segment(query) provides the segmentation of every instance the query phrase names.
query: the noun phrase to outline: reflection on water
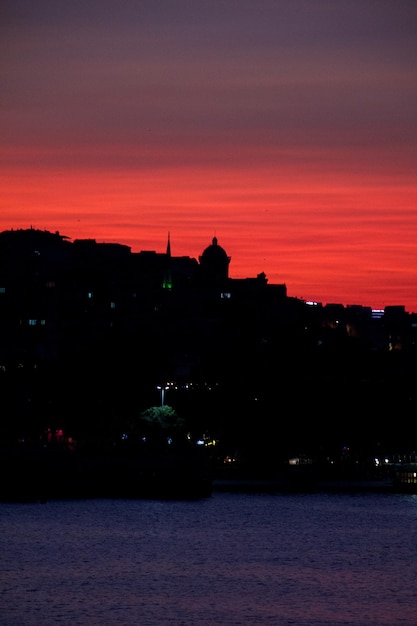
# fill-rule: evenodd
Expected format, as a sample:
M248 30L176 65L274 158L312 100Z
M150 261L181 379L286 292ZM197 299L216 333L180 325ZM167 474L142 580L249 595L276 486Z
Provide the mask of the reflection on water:
M0 504L1 626L48 626L55 624L78 626L192 626L257 626L268 624L275 626L416 626L417 619L417 496L393 494L327 494L287 495L214 493L211 498L198 501L117 500L53 501L43 504Z

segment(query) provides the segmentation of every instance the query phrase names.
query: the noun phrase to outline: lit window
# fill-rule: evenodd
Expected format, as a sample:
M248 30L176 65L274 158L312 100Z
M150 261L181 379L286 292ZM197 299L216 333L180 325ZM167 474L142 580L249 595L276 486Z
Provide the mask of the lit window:
M29 326L36 326L37 322L36 319L29 319L28 322Z
M2 293L4 294L6 292L6 288L4 287L0 287L0 294Z
M116 307L116 303L115 302L111 302L110 304L110 308L113 309L117 308Z

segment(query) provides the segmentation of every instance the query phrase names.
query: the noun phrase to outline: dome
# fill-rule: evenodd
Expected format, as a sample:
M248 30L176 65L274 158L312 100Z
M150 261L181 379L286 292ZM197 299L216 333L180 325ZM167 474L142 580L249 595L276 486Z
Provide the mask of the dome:
M204 275L208 278L218 280L222 280L228 278L228 267L230 262L230 258L224 249L219 245L216 237L213 237L212 244L207 247L199 258L201 268Z
M230 260L226 252L222 247L218 245L218 241L216 237L213 237L212 244L205 249L200 257L200 263L202 260L219 261L225 261L228 263Z

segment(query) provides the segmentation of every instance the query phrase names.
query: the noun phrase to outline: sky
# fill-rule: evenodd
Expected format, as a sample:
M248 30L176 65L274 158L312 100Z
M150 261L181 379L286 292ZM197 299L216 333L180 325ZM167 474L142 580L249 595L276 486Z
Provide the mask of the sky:
M0 230L32 227L60 233L72 240L86 238L129 245L133 253L145 250L165 251L169 232L172 256L198 257L215 236L231 258L228 274L233 278L254 277L264 271L270 284L286 283L288 296L321 302L377 308L401 304L410 312L417 312L417 1L405 0L1 0L0 19Z

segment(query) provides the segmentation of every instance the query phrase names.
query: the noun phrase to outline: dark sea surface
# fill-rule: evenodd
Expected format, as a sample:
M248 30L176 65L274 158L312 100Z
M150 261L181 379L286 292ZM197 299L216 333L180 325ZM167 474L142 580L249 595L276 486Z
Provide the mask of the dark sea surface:
M66 500L41 503L0 503L0 626L48 626L54 624L69 626L263 626L382 626L417 625L417 495L368 493L362 494L255 494L214 492L210 498L195 501L129 500Z

